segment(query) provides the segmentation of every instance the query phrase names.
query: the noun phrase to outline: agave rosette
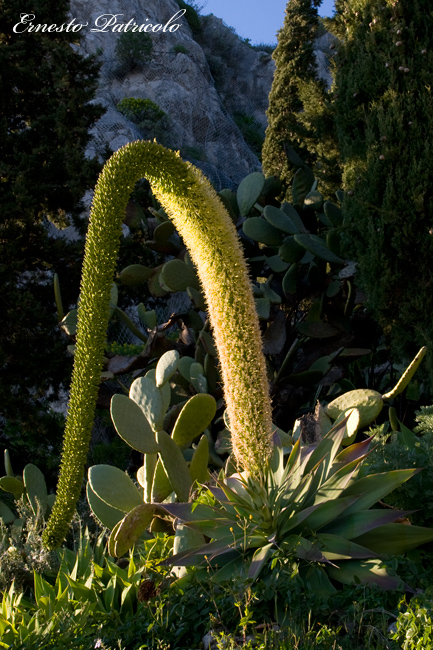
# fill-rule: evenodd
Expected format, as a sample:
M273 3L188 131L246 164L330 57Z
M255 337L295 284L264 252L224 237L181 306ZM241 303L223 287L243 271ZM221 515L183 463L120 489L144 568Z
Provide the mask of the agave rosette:
M343 583L375 583L386 589L394 589L401 585L400 578L387 570L382 560L387 556L401 554L433 539L433 529L395 523L398 519L406 517L411 512L371 507L421 469L396 470L359 478L359 468L369 451L372 437L341 450L341 444L346 434L348 416L330 430L316 446L302 447L298 439L287 460L277 436L268 468L261 480L252 479L247 473L233 475L217 481L217 487L207 487L215 504L193 503L163 504L164 509L183 524L180 529L201 533L203 543L197 545L197 534L193 535L196 545L181 551L163 562L177 566L208 565L216 567L215 580L230 578L234 571L246 570L248 577L255 579L273 556L277 554L319 564L321 576L331 587L328 577Z

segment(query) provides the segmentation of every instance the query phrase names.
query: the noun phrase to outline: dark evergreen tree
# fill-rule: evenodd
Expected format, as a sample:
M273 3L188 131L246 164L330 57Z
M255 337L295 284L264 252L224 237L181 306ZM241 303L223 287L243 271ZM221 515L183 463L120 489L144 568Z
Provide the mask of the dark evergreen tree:
M273 54L276 65L276 69L269 99L268 122L262 156L263 169L266 175L275 175L282 179L285 197L290 200L290 187L295 169L288 160L284 150L285 143L293 147L307 165L313 166L316 156L309 151L305 144L309 134L309 127L303 123L299 116L304 107L300 95L300 82L309 82L320 92L324 92L324 83L316 78L317 66L313 48L313 42L319 26L317 7L321 5L321 0L289 0L285 12L284 26L278 31L278 44Z
M347 251L359 261L359 281L364 289L374 315L384 328L398 357L411 356L415 348L424 345L431 346L427 364L433 389L433 108L432 85L433 55L433 10L429 0L337 0L336 28L342 42L336 61L336 120L344 170L343 178L345 193L344 211L348 238Z
M49 222L62 226L72 223L80 230L80 201L86 189L94 186L99 168L98 161L85 158L84 151L89 138L89 129L102 113L101 107L91 103L97 84L98 66L95 61L79 54L74 46L78 41L78 33L30 31L14 33L13 28L23 13L34 14L34 24L67 24L69 6L67 0L0 0L0 415L7 420L9 429L15 421L20 423L20 435L24 435L24 421L35 439L41 420L38 413L48 389L52 387L54 396L61 382L68 379L70 369L56 323L52 273L59 273L66 305L77 300L83 242L73 244L52 236Z

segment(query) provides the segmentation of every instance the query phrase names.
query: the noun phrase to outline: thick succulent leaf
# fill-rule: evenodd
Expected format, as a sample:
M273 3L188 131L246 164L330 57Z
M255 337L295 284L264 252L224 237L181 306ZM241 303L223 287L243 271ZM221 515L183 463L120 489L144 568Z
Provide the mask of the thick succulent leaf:
M375 552L357 543L348 540L336 535L326 533L322 533L317 536L317 542L320 546L321 550L327 559L333 561L338 560L361 559L374 558L379 556Z
M411 380L427 351L427 347L425 346L420 349L420 350L415 357L411 363L405 371L396 385L393 389L382 396L383 399L386 400L392 399L405 390L405 389Z
M345 489L350 485L352 478L360 463L359 458L349 463L343 465L322 484L315 495L314 503L316 504L321 503L330 499L335 499L340 497Z
M109 505L126 513L142 503L142 498L138 490L131 479L121 470L113 466L105 465L99 465L89 468L88 475L90 486L93 492L102 500Z
M374 436L372 436L359 443L352 444L337 455L331 469L330 468L329 477L333 474L345 464L351 463L352 461L364 459L369 452L370 446Z
M24 466L23 479L29 501L34 514L37 514L39 507L42 513L45 513L47 505L47 489L44 476L40 469L31 463Z
M161 356L157 364L155 371L155 382L157 387L159 388L168 381L171 377L176 371L178 366L179 358L179 352L175 350L169 350Z
M195 450L189 466L189 470L192 482L196 481L203 484L209 480L208 461L209 463L209 444L206 435L203 435L199 442L198 446Z
M267 561L272 555L274 551L275 547L274 543L270 543L258 549L254 552L252 560L248 570L248 577L254 580L257 578Z
M320 505L314 505L304 509L293 515L293 508L289 505L284 508L280 511L275 519L275 527L277 531L277 536L279 540L290 531L300 527L304 520L308 518ZM297 529L295 532L299 532Z
M95 516L104 526L110 530L113 530L117 523L121 521L124 515L124 511L115 508L111 506L98 497L92 490L89 482L87 482L86 489L86 494L89 505L92 512Z
M365 534L355 538L355 542L367 546L378 553L389 555L399 555L433 540L433 529L416 526L394 523L390 523L376 528Z
M158 457L154 472L152 484L151 489L151 502L161 502L168 498L171 493L173 492L173 488L162 463L161 459Z
M281 485L286 487L288 489L292 490L296 488L302 476L301 465L301 441L300 437L293 446L285 467L285 469L281 478Z
M323 462L325 469L325 478L328 474L328 471L335 459L341 446L342 441L346 434L346 426L349 416L347 416L329 431L319 443L311 455L305 467L305 472L309 471L323 460Z
M280 485L284 472L284 451L281 442L280 438L276 432L273 436L273 441L274 445L271 457L269 461L269 467L273 480L274 485Z
M243 542L243 538L237 542L234 539L232 535L192 549L188 549L170 557L160 563L160 565L165 566L169 565L186 566L196 565L213 558L237 547L240 547Z
M190 398L183 407L176 421L172 434L172 438L180 447L188 444L202 433L207 428L214 418L216 411L216 401L211 395L204 393L200 393Z
M108 540L107 547L108 552L111 557L116 557L114 548L115 542L115 535L121 523L122 519L114 526L114 527L111 532L110 536Z
M15 515L6 504L1 501L0 502L0 518L1 522L5 525L9 525L10 524L16 519Z
M198 504L188 503L172 503L170 504L164 504L162 506L167 513L173 517L179 519L183 522L190 522L216 519L221 517L224 513L218 508L199 503Z
M310 473L303 477L300 482L298 486L291 492L290 497L290 506L286 506L288 510L292 509L293 513L297 513L298 512L305 507L305 502L309 494L310 487L312 483L314 477L314 473Z
M218 561L218 566L223 560L224 564L221 568L211 575L210 580L213 583L218 585L225 582L232 582L234 577L246 577L246 564L242 555L237 551L230 551L224 556L219 556Z
M241 217L247 216L250 211L258 199L263 189L265 182L265 176L260 172L253 172L244 178L238 187L236 196Z
M160 390L156 386L153 380L149 377L140 377L133 381L130 388L129 397L139 405L151 426L154 432L162 429L164 413L163 406L163 402Z
M183 502L188 501L189 494L192 484L191 478L187 464L178 445L166 432L161 430L156 435L158 444L160 448L160 456L164 469L175 492L179 500Z
M380 526L394 522L401 517L405 517L413 511L407 511L380 509L373 509L358 512L348 515L343 515L337 519L324 529L325 532L329 532L346 538L350 540L357 538Z
M148 503L152 501L152 490L153 486L156 467L158 460L158 454L145 454L144 459L143 465L137 472L137 480L144 490L144 501Z
M324 502L313 507L314 509L311 513L302 523L301 530L305 531L309 530L314 531L318 530L329 524L342 514L345 510L357 500L357 497L347 497Z
M270 205L265 206L263 215L268 222L273 226L282 231L291 235L299 233L299 229L297 224L284 212L278 208Z
M393 490L422 470L415 468L415 469L397 470L367 476L356 481L343 491L342 496L347 496L358 495L359 499L351 506L347 509L347 514L367 509L382 499Z
M351 560L339 562L338 567L331 566L327 567L327 573L333 579L341 583L350 585L359 584L376 584L384 590L396 590L402 587L402 580L397 576L391 574L380 560L374 559L362 561Z
M121 557L130 550L147 529L150 525L155 515L162 510L155 504L141 504L129 512L122 520L120 524L116 529L113 548L116 557Z
M329 562L316 544L307 539L297 535L291 535L281 542L279 546L288 556L292 555L300 559L306 560L309 562L322 562L327 563Z
M137 403L125 395L114 394L111 401L110 411L112 420L118 434L128 445L142 453L156 453L159 448L156 442L154 433L143 411Z
M23 481L17 478L7 475L0 478L0 489L13 494L19 497L24 493L25 489Z

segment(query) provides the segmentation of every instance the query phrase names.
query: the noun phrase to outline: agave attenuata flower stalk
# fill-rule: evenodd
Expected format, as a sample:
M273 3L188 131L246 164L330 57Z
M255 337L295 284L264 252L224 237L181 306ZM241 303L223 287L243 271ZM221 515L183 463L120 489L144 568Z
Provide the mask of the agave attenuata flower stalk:
M58 546L64 539L80 493L93 422L107 329L111 286L114 274L125 207L136 182L143 177L147 178L154 194L174 223L192 257L202 284L220 360L226 404L230 421L234 457L240 468L247 468L252 476L259 477L272 451L271 407L258 319L246 265L236 231L230 217L210 184L196 168L182 161L179 155L153 142L138 141L125 146L114 154L105 165L95 190L86 242L78 315L78 323L75 358L60 475L55 504L44 535L44 543L49 549Z

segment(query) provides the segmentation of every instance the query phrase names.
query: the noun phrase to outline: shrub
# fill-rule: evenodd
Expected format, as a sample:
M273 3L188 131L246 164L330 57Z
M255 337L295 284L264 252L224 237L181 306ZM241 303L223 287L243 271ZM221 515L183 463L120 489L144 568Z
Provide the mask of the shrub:
M117 41L115 50L120 66L119 71L127 74L141 68L150 61L153 47L153 43L149 34L140 32L122 32Z
M240 130L246 142L252 150L260 159L261 157L261 151L264 140L264 130L260 123L255 120L254 117L241 112L236 112L233 116L234 121Z
M176 44L173 49L174 52L176 53L180 53L187 54L188 52L187 48L181 44Z
M123 98L117 105L117 109L128 119L137 125L145 139L155 138L160 142L165 143L169 124L167 114L155 103L149 99L135 98Z
M429 422L431 407L424 407L416 416L417 425L416 430L424 435L414 438L414 444L410 443L410 438L395 433L388 436L385 424L376 430L376 438L377 446L367 460L363 471L378 473L391 470L420 467L424 469L410 481L400 486L387 497L386 501L390 506L405 510L412 510L420 506L422 507L409 517L415 525L433 526L433 428Z

